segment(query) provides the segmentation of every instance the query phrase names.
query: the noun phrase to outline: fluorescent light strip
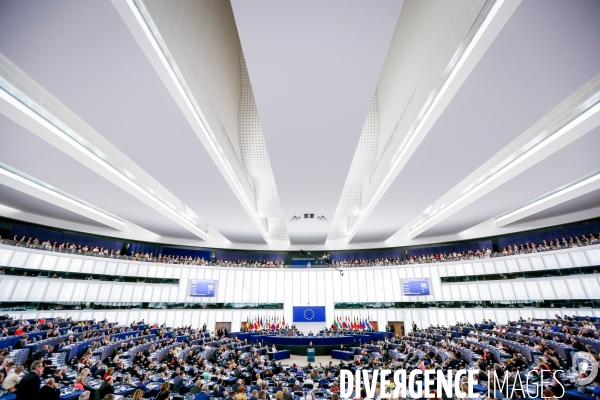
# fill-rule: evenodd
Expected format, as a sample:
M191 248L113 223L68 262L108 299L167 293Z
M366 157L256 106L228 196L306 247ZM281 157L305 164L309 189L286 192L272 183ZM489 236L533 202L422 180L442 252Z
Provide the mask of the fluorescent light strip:
M434 91L426 103L392 159L390 168L366 207L362 209L354 226L351 230L349 237L353 234L360 221L379 195L408 150L410 145L414 142L436 106L439 102L473 50L496 15L503 4L505 0L488 0L478 17L484 19L477 25L477 18L472 27L476 29L471 38L457 50L441 78L443 83L439 89ZM489 11L485 14L485 8Z
M497 221L500 222L518 214L559 197L567 194L582 187L589 185L599 180L600 180L600 170L598 170L581 178L558 188L548 193L533 200L525 205L510 211L496 218Z
M4 100L32 119L42 125L58 137L112 173L175 217L184 223L201 237L207 238L207 234L190 219L178 211L168 202L162 199L153 191L135 179L133 175L116 164L100 151L43 108L1 77L0 78L0 98Z
M0 174L1 174L11 179L22 183L37 190L44 192L83 209L96 215L98 215L115 223L123 227L126 225L124 221L113 215L67 193L50 185L0 162Z
M217 155L242 198L255 219L265 239L269 239L268 235L254 206L247 196L216 138L205 119L202 112L197 104L167 47L152 19L141 0L126 0L136 19L140 25L151 44L183 98L186 104L201 127L212 148Z
M524 151L516 156L513 155L506 159L486 178L471 187L452 202L439 208L427 218L421 221L416 225L410 229L411 234L427 222L443 211L449 209L500 177L521 163L564 135L577 126L600 111L600 101L597 100L598 95L593 97L596 101L582 112L558 129L553 133L540 135L531 141L535 144L526 147ZM539 136L544 136L543 140L539 140Z

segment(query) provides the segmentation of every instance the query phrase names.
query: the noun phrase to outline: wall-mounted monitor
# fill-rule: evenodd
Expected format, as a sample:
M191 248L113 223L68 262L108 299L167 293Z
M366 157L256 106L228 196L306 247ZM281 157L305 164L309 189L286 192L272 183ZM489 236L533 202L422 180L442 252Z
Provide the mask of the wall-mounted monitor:
M191 280L190 291L190 296L199 297L214 297L217 285L217 281L213 280Z
M413 296L430 295L430 287L428 278L403 278L403 290L405 296Z

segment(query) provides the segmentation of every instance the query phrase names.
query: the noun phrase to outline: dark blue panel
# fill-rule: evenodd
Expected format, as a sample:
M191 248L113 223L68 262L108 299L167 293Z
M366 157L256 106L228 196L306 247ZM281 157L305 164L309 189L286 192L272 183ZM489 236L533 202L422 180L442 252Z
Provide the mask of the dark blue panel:
M403 280L404 295L409 296L430 295L429 282L427 278L408 278Z
M217 283L217 281L211 280L191 280L190 296L201 297L214 297Z
M303 307L293 306L293 322L326 322L326 317L325 306L313 306Z

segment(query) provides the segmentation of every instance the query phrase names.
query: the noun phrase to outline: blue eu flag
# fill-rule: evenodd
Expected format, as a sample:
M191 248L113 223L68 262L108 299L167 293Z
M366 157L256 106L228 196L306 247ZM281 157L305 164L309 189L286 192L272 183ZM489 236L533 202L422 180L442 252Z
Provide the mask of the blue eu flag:
M326 322L325 306L293 306L293 322Z

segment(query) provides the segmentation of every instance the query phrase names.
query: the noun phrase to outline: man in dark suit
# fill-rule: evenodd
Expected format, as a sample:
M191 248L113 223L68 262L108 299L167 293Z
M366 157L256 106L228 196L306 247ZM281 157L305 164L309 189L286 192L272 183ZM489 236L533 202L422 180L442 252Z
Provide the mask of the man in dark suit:
M223 392L221 390L219 385L217 384L215 384L213 388L213 390L210 394L210 397L218 398L222 398L225 397Z
M202 387L201 392L197 394L194 398L194 400L210 400L210 397L208 393L209 389L207 384L204 384Z
M108 376L102 383L99 388L98 391L100 400L101 399L102 399L108 394L114 394L113 382L113 378L112 376Z
M184 377L185 375L183 371L180 371L173 381L173 389L175 393L180 394L182 390L184 382Z
M293 400L293 396L289 393L289 389L288 387L284 387L282 388L283 396L283 400Z
M239 387L243 385L244 384L244 380L242 379L238 379L238 381L232 385L232 391L233 393L237 393Z
M44 367L43 363L39 361L34 361L31 366L30 372L21 379L17 386L17 395L16 400L26 400L37 399L40 391L41 380L40 375L43 373Z
M59 400L60 396L60 389L58 389L58 383L55 382L53 378L48 378L43 386L40 390L38 397L39 400Z
M140 378L140 379L136 384L137 387L145 393L149 390L148 389L145 384L146 379L146 375L142 375Z

